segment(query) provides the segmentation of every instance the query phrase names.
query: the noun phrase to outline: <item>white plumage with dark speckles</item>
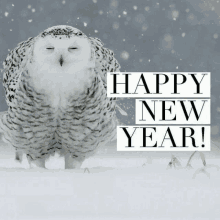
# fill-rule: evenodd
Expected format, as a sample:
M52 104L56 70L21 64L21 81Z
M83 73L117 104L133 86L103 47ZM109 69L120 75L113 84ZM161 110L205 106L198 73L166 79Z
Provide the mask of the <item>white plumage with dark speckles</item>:
M80 166L85 158L95 153L97 149L116 136L116 128L117 124L116 111L117 106L115 98L108 98L106 88L107 72L120 72L120 66L115 58L112 51L103 47L103 43L97 38L88 37L79 30L70 26L62 25L48 28L37 36L21 43L8 55L4 63L3 83L6 94L6 99L9 109L3 116L0 124L4 134L4 139L8 142L13 145L16 150L16 159L20 161L25 153L31 166L34 164L40 167L45 167L45 160L56 151L65 156L65 168L75 168Z

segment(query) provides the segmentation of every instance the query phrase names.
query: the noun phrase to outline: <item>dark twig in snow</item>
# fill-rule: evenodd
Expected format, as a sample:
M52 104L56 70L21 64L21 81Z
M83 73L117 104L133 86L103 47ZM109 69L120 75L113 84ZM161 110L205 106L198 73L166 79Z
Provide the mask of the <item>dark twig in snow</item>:
M172 155L171 156L171 160L168 164L167 170L169 168L170 168L174 167L175 169L178 168L182 167L180 161L176 156Z
M193 157L197 151L193 152L193 153L190 157L187 163L186 168L188 169L192 169L192 167L190 162L191 162Z
M201 152L200 151L200 156L203 163L204 167L199 169L194 173L193 178L194 179L198 173L202 173L201 172L205 174L210 178L210 174L206 171L206 169L212 167L216 167L216 168L219 172L219 168L220 169L218 165L211 164L207 165L204 154Z
M90 173L90 172L88 168L85 168L84 170L84 174L86 172Z

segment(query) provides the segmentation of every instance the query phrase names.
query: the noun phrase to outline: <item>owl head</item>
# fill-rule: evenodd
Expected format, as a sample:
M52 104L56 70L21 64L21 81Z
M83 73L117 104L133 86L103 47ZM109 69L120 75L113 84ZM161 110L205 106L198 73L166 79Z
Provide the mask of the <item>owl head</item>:
M46 68L47 72L53 73L53 71L64 72L66 71L69 72L73 70L77 71L83 68L95 68L96 72L102 71L103 67L107 66L109 62L113 62L112 60L114 55L112 51L108 49L103 47L103 43L97 38L92 37L88 37L78 29L70 26L63 25L59 25L48 28L35 37L29 39L18 44L18 45L15 49L11 50L7 57L3 63L3 65L5 72L20 72L25 70L40 68L44 71ZM101 61L103 65L100 65Z
M31 60L35 65L40 66L47 68L51 67L55 68L59 70L69 69L71 68L78 69L86 67L95 67L95 57L94 50L90 41L88 37L79 30L70 26L62 25L58 25L60 26L55 26L47 29L38 35L34 40L31 54L32 58Z

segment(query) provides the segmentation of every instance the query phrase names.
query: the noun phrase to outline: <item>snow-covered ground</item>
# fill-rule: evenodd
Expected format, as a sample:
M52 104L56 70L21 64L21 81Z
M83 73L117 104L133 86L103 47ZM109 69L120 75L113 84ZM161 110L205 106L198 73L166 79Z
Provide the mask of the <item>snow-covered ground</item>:
M22 220L38 219L42 220L91 219L120 219L175 220L215 220L220 219L220 172L215 167L206 169L210 175L210 179L205 173L199 173L195 179L192 178L196 170L203 166L198 153L195 157L192 162L193 169L189 170L185 169L167 169L167 165L170 160L171 153L167 152L138 153L132 152L124 153L116 151L116 147L112 144L100 150L97 155L86 160L81 169L75 170L64 170L64 160L56 155L49 160L46 165L48 169L44 170L35 168L33 169L28 169L28 164L26 159L20 164L14 161L14 153L12 148L8 145L0 143L0 219L7 220L17 219ZM205 153L207 164L211 164L220 165L220 151L217 150L216 146L212 145L213 151ZM179 152L173 154L179 157L184 168L191 153L192 152L183 153ZM86 166L89 170L84 170Z

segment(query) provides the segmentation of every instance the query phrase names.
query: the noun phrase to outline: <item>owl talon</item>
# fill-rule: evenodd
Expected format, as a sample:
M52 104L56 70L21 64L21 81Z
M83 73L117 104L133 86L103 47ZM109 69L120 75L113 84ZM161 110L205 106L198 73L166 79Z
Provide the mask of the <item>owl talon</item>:
M45 164L45 158L40 159L36 159L34 160L28 153L27 155L27 159L29 163L30 167L30 168L34 168L37 167L46 169Z
M84 158L78 157L73 157L69 154L66 154L65 157L65 169L79 169L81 166L84 160Z

